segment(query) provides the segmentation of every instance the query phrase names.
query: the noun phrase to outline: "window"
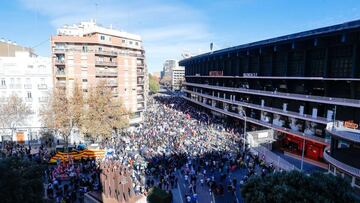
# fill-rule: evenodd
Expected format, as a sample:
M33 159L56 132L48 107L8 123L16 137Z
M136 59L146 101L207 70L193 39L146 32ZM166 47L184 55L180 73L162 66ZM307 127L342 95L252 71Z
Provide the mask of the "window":
M82 79L82 82L88 82L88 80L86 79Z
M109 41L111 41L111 37L109 35L108 40Z
M33 67L33 65L28 65L27 67L30 69L34 68Z
M88 92L88 90L87 89L83 89L83 92Z
M102 47L99 47L99 51L102 51L103 50Z
M125 38L124 40L123 38L122 43L126 43Z
M101 40L105 40L105 36L101 35L100 38Z
M30 99L32 98L32 96L31 92L27 92L27 98Z
M134 42L136 43L134 44L138 46L140 44L138 42Z
M129 44L132 45L133 43L133 41L129 41Z
M86 45L82 47L82 51L84 52L88 52L88 47Z
M4 78L2 78L1 81L1 86L6 86L6 82Z

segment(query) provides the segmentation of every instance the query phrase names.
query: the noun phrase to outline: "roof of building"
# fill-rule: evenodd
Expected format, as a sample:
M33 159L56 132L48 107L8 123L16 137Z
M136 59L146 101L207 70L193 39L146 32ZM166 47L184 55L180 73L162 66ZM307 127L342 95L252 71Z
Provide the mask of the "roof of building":
M113 29L112 26L109 28L104 27L98 24L93 20L92 20L88 22L82 22L79 24L69 25L65 25L57 30L57 34L60 35L81 36L88 35L86 34L98 33L105 34L113 36L126 38L141 41L141 37L139 35L133 34L118 30Z
M349 30L360 28L360 20L354 20L356 21L345 22L345 23L329 26L315 29L301 32L287 35L268 39L250 43L240 45L219 50L202 54L188 58L187 58L179 62L181 63L187 61L191 61L191 60L200 58L206 56L223 54L224 53L228 53L234 51L238 51L246 49L254 48L267 45L272 45L278 43L291 41L312 37L329 34L330 33L340 32L344 31Z

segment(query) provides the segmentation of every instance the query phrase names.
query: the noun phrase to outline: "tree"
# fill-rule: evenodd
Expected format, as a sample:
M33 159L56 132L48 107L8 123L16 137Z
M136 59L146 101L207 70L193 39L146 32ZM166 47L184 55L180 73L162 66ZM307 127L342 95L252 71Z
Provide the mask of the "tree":
M55 88L51 97L48 104L44 106L40 113L44 126L53 129L57 133L64 139L65 143L65 149L67 149L68 144L71 133L76 129L80 129L82 124L82 120L84 105L82 92L77 83L76 84L71 92L71 96L67 95L66 89L62 88Z
M24 103L22 99L16 95L13 95L8 98L8 101L4 104L0 106L0 123L2 127L2 128L6 128L11 129L14 134L14 130L16 126L21 126L26 124L26 121L31 114L33 114L30 107Z
M331 175L318 172L315 172L309 175L296 171L288 172L270 174L264 177L257 176L250 178L248 182L241 188L241 193L245 200L245 202L285 202L283 203L292 202L355 202L353 191L349 183L342 178Z
M171 77L169 76L165 76L160 80L160 84L164 85L165 86L171 86Z
M21 158L13 157L9 157L11 158L0 159L0 196L1 202L6 203L23 203L42 202L44 188L43 187L43 181L42 179L44 171L44 167L32 161L27 161Z
M156 78L150 74L149 75L149 89L151 93L155 93L159 91L160 87L160 85Z
M115 130L116 135L118 130L127 127L129 122L128 120L129 114L122 105L122 104L119 98L114 98L112 93L111 88L107 87L105 83L102 80L97 86L89 89L89 93L86 99L86 107L83 119L83 123L82 130L84 134L90 135L93 140L97 140L110 137Z

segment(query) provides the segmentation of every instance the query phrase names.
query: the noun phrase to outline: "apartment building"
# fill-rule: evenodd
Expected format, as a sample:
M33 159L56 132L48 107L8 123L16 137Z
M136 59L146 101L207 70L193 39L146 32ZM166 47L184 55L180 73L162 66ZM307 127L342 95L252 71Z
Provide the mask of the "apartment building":
M140 36L101 26L92 21L90 21L70 26L67 25L57 30L57 35L51 37L52 60L53 72L54 76L53 78L54 86L66 88L70 92L75 84L81 85L83 92L87 92L91 86L95 86L100 80L104 80L113 92L113 96L121 99L126 109L133 113L135 117L131 119L131 122L141 122L143 114L146 107L146 96L148 91L147 78L147 70L145 62L145 52L142 45L142 41Z
M35 142L39 141L42 126L39 115L41 107L47 104L50 92L52 89L52 81L51 60L47 57L42 57L35 55L31 49L23 47L8 41L2 41L0 44L0 50L5 50L0 53L0 105L6 103L11 95L16 95L22 99L31 109L33 113L23 123L13 123L12 126L1 126L0 135L0 141L16 141L20 143L27 143L31 141Z
M325 165L330 173L346 178L355 188L360 189L360 57L360 20L316 29L237 46L192 57L180 61L180 65L185 66L186 82L184 82L186 95L183 97L200 110L207 111L215 117L234 123L238 126L243 126L247 121L247 131L270 129L275 131L275 141L272 147L288 156L301 159L303 155L306 162L320 166Z
M177 90L175 91L181 90L182 84L185 79L185 67L181 66L177 66L173 68L171 72L171 82L172 90Z

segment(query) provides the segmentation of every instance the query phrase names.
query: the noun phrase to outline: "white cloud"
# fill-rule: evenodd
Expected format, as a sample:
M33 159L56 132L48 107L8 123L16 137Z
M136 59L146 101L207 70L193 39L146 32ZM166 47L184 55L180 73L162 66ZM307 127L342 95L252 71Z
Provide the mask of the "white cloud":
M160 70L164 61L168 58L180 58L182 51L187 50L191 52L198 52L200 46L205 47L210 42L211 34L207 25L206 19L200 11L185 4L177 1L170 1L162 0L148 1L144 0L136 1L99 0L20 0L25 8L32 10L50 19L50 21L54 28L54 33L56 28L66 24L76 24L82 21L94 18L105 26L112 24L115 28L142 35L146 51L148 62L149 71Z

